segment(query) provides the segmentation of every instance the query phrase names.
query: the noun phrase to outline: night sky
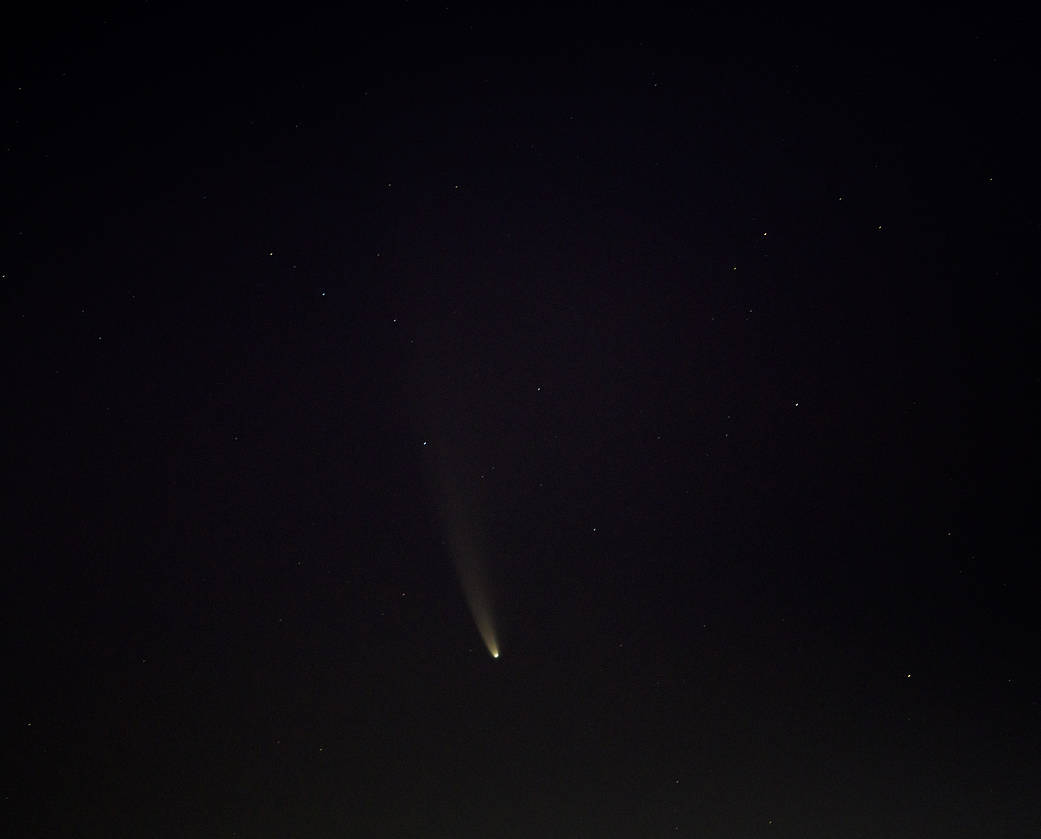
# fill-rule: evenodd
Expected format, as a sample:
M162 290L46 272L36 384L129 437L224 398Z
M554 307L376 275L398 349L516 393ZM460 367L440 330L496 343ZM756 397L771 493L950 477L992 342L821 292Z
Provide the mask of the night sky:
M356 17L289 6L275 13L142 3L63 18L53 11L4 29L2 74L4 475L5 764L3 834L17 837L794 837L1037 837L1041 828L1041 630L1037 601L1038 354L1037 53L1021 21L979 9L974 17L846 7L822 18L761 11L615 12L524 6L501 12L398 2Z

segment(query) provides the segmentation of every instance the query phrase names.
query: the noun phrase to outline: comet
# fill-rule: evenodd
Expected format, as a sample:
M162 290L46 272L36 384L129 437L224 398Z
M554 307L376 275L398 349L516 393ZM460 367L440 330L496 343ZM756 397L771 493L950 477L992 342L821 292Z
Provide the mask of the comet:
M487 425L487 414L481 410L481 399L474 400L460 384L470 379L465 374L475 359L470 346L461 347L462 355L453 358L458 336L453 330L443 335L436 327L434 334L423 344L438 350L419 359L415 376L417 404L422 425L421 446L428 487L463 594L478 633L490 656L495 660L501 656L495 617L495 594L489 569L487 500L489 491L484 480L486 456L482 454L482 426Z
M458 577L479 635L492 658L499 659L500 651L494 624L491 591L487 576L482 554L477 548L475 535L471 532L461 532L457 530L449 540Z
M500 658L500 648L495 627L492 587L488 573L485 542L476 500L470 492L465 491L458 477L458 471L445 452L441 450L433 468L436 505L439 509L441 521L458 579L478 633L492 659Z

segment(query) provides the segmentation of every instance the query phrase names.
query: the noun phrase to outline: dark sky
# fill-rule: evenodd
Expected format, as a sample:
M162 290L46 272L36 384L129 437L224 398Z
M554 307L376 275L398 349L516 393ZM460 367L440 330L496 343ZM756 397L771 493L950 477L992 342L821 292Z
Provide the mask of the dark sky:
M1037 587L1037 306L1036 54L1014 19L850 9L811 19L752 9L661 14L639 5L625 13L524 6L505 13L400 2L360 18L297 7L235 15L173 4L126 5L71 18L42 14L3 33L3 226L0 244L6 416L5 751L16 778L3 790L4 822L22 837L1030 837L1041 828ZM489 656L463 592L473 590L502 657Z

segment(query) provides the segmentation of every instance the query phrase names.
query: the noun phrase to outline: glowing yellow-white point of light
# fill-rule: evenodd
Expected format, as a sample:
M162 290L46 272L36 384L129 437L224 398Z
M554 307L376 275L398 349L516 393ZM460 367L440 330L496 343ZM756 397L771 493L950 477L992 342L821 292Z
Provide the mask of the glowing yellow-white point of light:
M485 646L489 654L495 659L499 658L500 652L497 638L491 623L490 616L486 613L481 613L475 609L474 613L478 631Z

